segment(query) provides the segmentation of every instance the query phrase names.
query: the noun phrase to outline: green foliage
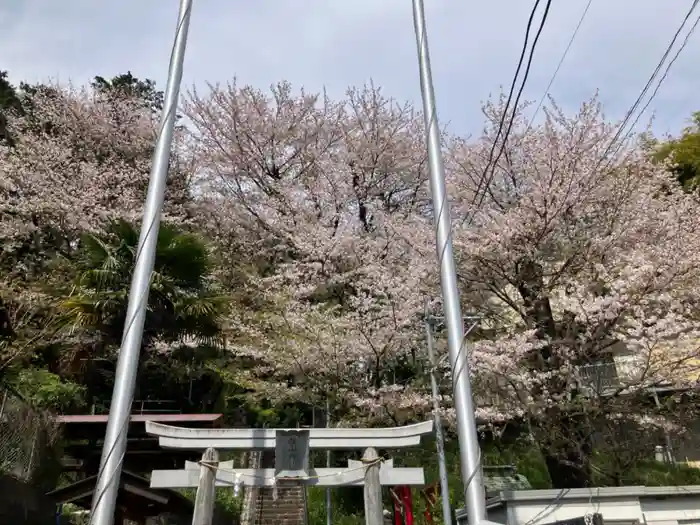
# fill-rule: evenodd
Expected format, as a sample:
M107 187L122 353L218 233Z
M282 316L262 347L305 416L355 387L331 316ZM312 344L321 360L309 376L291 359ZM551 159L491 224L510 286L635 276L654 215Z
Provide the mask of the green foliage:
M0 71L0 143L5 142L12 144L12 141L6 127L7 126L6 113L10 111L21 111L21 102L16 89L8 80L8 73L5 71Z
M622 481L626 485L666 486L683 485L700 485L700 469L681 464L675 465L670 465L651 460L636 463L626 474Z
M700 112L695 112L692 117L692 124L684 130L679 137L656 145L654 155L655 159L661 161L669 160L673 171L682 185L690 190L696 190L700 184Z
M221 321L228 308L228 298L219 293L211 278L212 264L205 244L196 236L166 224L159 231L142 343L141 364L137 387L137 399L176 400L180 409L211 410L221 388L217 373L209 368L207 360L216 356L223 344ZM73 276L71 286L59 303L59 326L61 337L72 345L61 359L60 367L72 370L76 381L87 386L89 403L95 410L106 411L113 386L116 357L127 315L129 289L140 235L134 224L118 220L109 224L104 235L86 235L81 239L77 257L65 260L66 272ZM169 352L154 352L156 343L165 345Z
M335 525L361 525L365 523L364 514L364 509L360 499L360 506L353 510L347 509L343 497L347 493L349 489L345 488L335 488L331 490L332 522ZM308 525L326 525L326 492L325 488L319 487L309 487L307 491Z
M0 71L0 110L4 111L9 110L19 110L21 106L20 101L15 88L10 82L8 78L8 71Z
M227 306L227 298L216 293L209 277L210 266L206 246L194 235L181 232L172 226L162 225L158 237L154 270L152 276L143 343L148 347L156 340L175 342L187 337L195 339L202 344L217 345L221 342L220 322ZM133 225L121 219L110 224L104 236L85 235L81 242L81 253L77 263L77 276L74 287L62 304L62 309L65 313L63 321L70 333L87 329L96 330L103 335L105 345L115 345L119 343L126 318L129 287L138 245L139 233Z
M13 379L11 385L32 405L38 408L48 409L60 413L76 409L84 408L85 387L62 379L57 375L42 369L29 368L20 371Z
M154 111L162 110L164 101L164 95L162 91L156 89L154 81L149 79L141 80L133 76L129 70L127 73L115 76L108 80L100 76L96 76L90 86L96 91L108 95L122 96L140 98Z
M223 489L217 489L216 492L215 506L218 511L228 517L232 518L236 518L240 516L242 509L243 498L242 497L243 492L241 491L240 496L235 496L233 488L225 488Z

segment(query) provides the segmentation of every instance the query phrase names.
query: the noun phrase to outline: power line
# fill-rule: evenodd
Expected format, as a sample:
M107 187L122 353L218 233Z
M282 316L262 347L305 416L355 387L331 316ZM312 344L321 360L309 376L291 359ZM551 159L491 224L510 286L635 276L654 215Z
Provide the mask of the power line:
M490 165L493 160L494 153L504 126L505 121L515 88L519 74L523 64L527 48L530 32L538 6L541 0L536 0L535 4L530 14L526 28L525 39L521 51L518 63L510 88L509 93L499 124L495 138L494 138L484 170L480 177L476 190L468 211L473 208L482 186L484 182ZM465 218L463 222L469 217L469 213Z
M685 36L684 40L674 56L668 64L663 74L659 80L653 92L642 109L637 116L627 132L613 153L617 153L634 129L638 121L645 112L657 94L661 86L666 79L669 73L671 68L674 64L683 50L684 50L693 34L700 23L700 16L698 16L693 25Z
M526 132L529 131L535 119L559 72L578 33L587 15L593 0L589 0L580 18L556 68L531 118L527 127Z
M622 134L627 124L645 96L654 81L661 70L678 38L683 29L700 2L700 0L694 0L691 6L677 30L656 67L644 87L642 91L626 114L626 115L602 156L596 169L603 163ZM688 37L686 37L686 41L669 65L654 93L658 92L658 88L665 78L668 72L668 70L684 47ZM626 138L634 127L634 124L625 136ZM615 151L619 151L621 145L624 141L624 139ZM643 109L635 121L636 122L644 111ZM695 29L695 25L691 32Z
M546 6L531 48L522 81L515 100L511 114L508 126L504 134L498 154L494 160L488 162L480 180L479 184L470 208L473 210L481 206L489 190L490 185L495 175L495 171L498 163L505 150L506 143L514 122L519 101L528 78L534 56L535 50L548 16L552 0L547 0ZM526 37L520 62L514 80L513 85L515 84L517 77L527 45L527 33L529 33L531 24L539 4L539 0L537 0L533 8L528 24ZM474 208L474 204L479 195L479 190L490 167L491 171L484 185L484 190L481 194L478 204ZM492 151L494 150L498 139L498 134L492 146ZM474 213L470 213L464 220L473 218ZM499 127L499 132L505 119L502 117ZM508 110L508 103L503 114L505 116Z

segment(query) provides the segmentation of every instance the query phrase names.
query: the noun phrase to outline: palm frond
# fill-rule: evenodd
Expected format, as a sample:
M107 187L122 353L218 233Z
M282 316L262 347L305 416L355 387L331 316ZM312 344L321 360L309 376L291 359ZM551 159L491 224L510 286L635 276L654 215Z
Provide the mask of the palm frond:
M221 327L223 314L228 308L230 298L211 293L208 253L205 245L194 235L182 232L172 226L164 225L159 232L155 264L151 279L144 339L144 344L149 345L148 340L159 339L166 341L196 340L200 344L218 347L222 344ZM71 334L92 329L110 338L109 344L117 344L125 321L131 277L139 236L137 229L126 221L118 220L110 224L105 236L85 236L81 245L82 254L78 276L74 287L60 305L62 327Z

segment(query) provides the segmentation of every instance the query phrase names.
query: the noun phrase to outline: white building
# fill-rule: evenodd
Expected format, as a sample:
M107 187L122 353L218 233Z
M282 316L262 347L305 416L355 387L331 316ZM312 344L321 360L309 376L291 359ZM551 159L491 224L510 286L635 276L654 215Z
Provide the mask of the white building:
M579 518L597 513L601 515L605 525L700 525L700 485L654 487L637 486L582 489L564 489L505 491L487 501L488 520L507 525L537 525L552 524L558 521ZM462 508L456 511L458 525L467 525L466 513Z

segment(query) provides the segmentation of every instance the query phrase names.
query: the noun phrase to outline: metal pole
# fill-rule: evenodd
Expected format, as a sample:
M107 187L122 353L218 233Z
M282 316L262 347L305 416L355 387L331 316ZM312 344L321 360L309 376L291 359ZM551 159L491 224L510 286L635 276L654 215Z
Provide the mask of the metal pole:
M438 386L435 372L436 362L434 354L432 328L430 320L426 317L425 324L428 354L430 366L430 375L433 403L435 429L436 431L436 443L437 447L443 512L443 521L444 525L452 525L452 513L450 503L450 497L446 464L443 433L440 414L439 395Z
M327 486L325 495L326 511L326 525L332 525L332 509L331 488ZM326 400L326 428L330 427L330 405L329 400ZM326 452L326 467L329 468L331 467L331 452L329 448Z
M164 107L154 153L137 254L129 295L128 308L116 373L109 415L98 477L93 499L90 525L112 525L114 521L122 464L126 450L128 427L136 380L151 277L154 265L157 240L166 184L167 174L177 108L192 4L192 0L180 0L178 23L170 60Z
M427 144L432 198L435 216L438 261L440 268L442 294L448 338L449 356L453 375L454 397L460 453L460 462L463 479L467 514L470 525L475 525L486 520L485 494L480 462L480 455L464 337L464 333L451 236L451 220L446 190L446 186L432 81L423 0L413 0L413 14L419 65L421 90L427 135Z

